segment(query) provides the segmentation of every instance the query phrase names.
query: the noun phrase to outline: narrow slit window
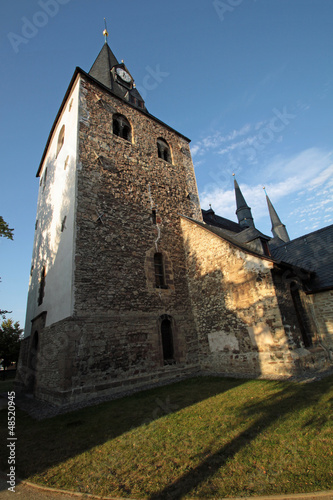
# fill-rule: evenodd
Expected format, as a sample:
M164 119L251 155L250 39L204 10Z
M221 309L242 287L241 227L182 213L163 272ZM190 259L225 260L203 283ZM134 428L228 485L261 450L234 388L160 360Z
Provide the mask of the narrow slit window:
M165 365L171 364L175 364L174 355L173 334L171 321L168 319L163 319L161 326L162 347L163 351L163 360Z
M58 157L58 155L64 143L65 133L65 126L64 124L61 128L61 129L58 136L57 148L56 157Z
M47 178L47 169L46 167L43 179L43 191L45 190Z
M64 165L64 170L66 170L69 163L69 154L66 158Z
M61 232L65 231L63 230L66 229L66 222L67 216L64 216L64 217L61 224Z
M165 288L164 266L163 263L163 255L160 253L155 253L154 258L155 278L156 289L157 288Z
M45 290L45 286L46 270L45 266L44 266L41 273L40 284L38 298L38 305L40 306L43 302L44 294Z

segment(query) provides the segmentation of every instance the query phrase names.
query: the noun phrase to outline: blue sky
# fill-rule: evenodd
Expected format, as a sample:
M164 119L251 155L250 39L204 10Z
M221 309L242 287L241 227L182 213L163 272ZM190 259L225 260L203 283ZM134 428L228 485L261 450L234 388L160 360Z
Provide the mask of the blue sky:
M14 230L14 242L0 238L0 308L12 310L11 317L24 325L25 311L35 223L38 183L35 176L50 129L76 66L89 70L103 44L104 16L107 20L110 46L118 59L123 59L144 96L149 112L191 139L191 146L202 209L211 206L219 215L236 220L232 172L236 176L254 216L256 227L266 234L271 232L263 189L264 185L292 239L332 223L333 145L332 139L333 107L333 36L332 32L333 0L169 0L165 2L154 0L121 0L2 0L0 21L1 87L1 131L2 145L0 213Z

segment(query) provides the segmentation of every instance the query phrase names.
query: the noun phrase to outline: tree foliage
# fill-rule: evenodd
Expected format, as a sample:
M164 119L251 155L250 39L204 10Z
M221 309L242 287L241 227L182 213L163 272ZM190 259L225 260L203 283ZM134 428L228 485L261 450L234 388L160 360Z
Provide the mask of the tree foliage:
M18 362L21 336L23 331L20 327L19 322L14 323L12 319L4 319L0 327L0 360L2 360L2 364L6 369L13 362Z
M0 216L0 237L3 237L13 240L13 233L14 229L13 228L9 228L8 224L5 222L2 216Z
M14 229L10 228L9 227L7 223L4 220L2 216L0 216L0 237L3 237L13 240L13 233ZM5 321L5 315L11 312L11 311L4 310L0 309L0 315ZM1 279L0 277L0 281L1 283Z

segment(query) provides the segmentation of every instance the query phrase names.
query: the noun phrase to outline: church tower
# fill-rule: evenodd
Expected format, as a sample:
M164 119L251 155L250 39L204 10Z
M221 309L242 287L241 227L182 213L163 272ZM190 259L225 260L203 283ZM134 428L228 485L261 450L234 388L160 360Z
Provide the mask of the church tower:
M50 133L37 174L40 182L24 341L19 365L20 385L38 397L56 404L78 401L90 397L142 386L154 380L171 380L197 370L197 334L192 315L185 266L185 255L180 220L181 215L202 221L200 206L188 139L149 113L130 72L123 62L119 62L109 47L105 33L105 42L89 73L76 68Z

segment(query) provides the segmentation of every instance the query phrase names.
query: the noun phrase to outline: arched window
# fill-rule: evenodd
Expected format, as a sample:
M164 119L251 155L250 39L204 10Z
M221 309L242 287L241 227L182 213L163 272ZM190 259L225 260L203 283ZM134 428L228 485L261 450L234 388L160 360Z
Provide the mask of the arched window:
M57 148L56 157L57 157L64 143L65 131L65 125L63 125L60 130L58 137Z
M40 306L43 302L45 286L46 270L45 266L44 266L41 273L40 284L39 288L38 301L38 305Z
M167 142L162 138L158 138L157 141L157 143L158 157L170 163L172 162L171 159L171 153L170 148Z
M155 253L154 256L155 279L156 288L166 288L165 281L164 270L163 259L163 255L160 253Z
M130 142L132 141L131 125L128 121L125 116L119 114L115 114L113 117L113 134L126 140Z
M161 332L162 344L163 356L164 364L172 364L175 362L174 357L174 350L173 339L172 326L171 322L169 318L164 318L161 323Z

